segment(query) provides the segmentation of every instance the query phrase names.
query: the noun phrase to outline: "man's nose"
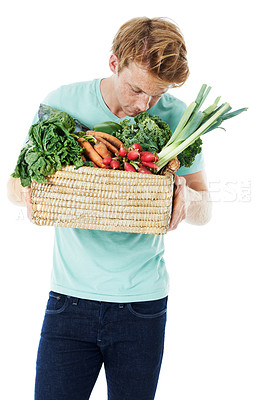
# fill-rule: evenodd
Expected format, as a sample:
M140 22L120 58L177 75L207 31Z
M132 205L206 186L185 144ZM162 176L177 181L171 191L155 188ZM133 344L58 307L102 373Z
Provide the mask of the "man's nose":
M149 105L151 100L151 96L148 95L143 93L138 102L137 101L137 105L140 110L141 111L145 111L149 109Z

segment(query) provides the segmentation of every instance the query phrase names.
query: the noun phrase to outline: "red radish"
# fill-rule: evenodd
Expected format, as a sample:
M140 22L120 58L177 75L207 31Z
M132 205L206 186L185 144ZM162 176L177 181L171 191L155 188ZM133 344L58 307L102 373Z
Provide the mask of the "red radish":
M126 162L124 164L124 169L125 171L129 171L136 172L136 169L130 164Z
M158 157L154 154L150 152L142 152L141 155L141 161L149 162L153 162L158 161Z
M110 165L105 165L100 168L106 169L110 169Z
M112 159L110 156L105 158L104 158L102 162L103 162L104 165L109 165L111 163Z
M136 160L139 156L139 152L134 150L130 151L127 153L127 155L128 159L131 160Z
M142 150L143 150L141 145L136 143L132 145L132 148L135 150L142 152Z
M152 172L148 170L145 166L141 166L138 170L139 173L143 173L152 174Z
M147 167L155 169L158 169L158 167L155 163L151 162L147 162L142 160L142 164Z
M150 162L154 162L155 160L155 156L152 154L144 154L146 155L141 154L141 161Z
M145 155L150 154L151 156L151 154L155 155L151 152L147 151L142 151L141 155Z
M120 162L116 160L112 160L110 163L110 167L113 169L119 169L120 167Z
M127 150L123 147L121 147L119 151L119 155L122 157L125 157L127 154Z

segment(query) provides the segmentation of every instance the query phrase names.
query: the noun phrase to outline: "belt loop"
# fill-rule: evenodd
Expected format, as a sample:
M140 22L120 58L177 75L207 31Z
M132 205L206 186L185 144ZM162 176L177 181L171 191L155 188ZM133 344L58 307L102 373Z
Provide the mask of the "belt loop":
M77 298L72 298L72 305L73 305L77 306L79 299Z

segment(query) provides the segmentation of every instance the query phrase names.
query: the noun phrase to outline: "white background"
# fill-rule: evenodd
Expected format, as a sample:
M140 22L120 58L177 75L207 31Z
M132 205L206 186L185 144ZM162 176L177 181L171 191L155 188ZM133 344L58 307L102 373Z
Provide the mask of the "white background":
M109 76L108 61L112 38L122 23L135 16L170 17L180 26L186 41L191 74L185 85L170 92L188 103L194 99L202 83L207 83L213 88L205 105L209 106L218 95L235 109L246 106L250 109L238 117L225 123L226 132L218 129L203 137L206 168L213 204L213 220L207 225L199 227L182 223L177 230L166 235L166 260L171 281L164 359L156 399L193 400L267 400L266 375L267 371L266 320L266 181L265 177L266 137L266 37L263 1L244 2L239 0L217 3L213 1L163 2L135 1L131 3L119 0L112 2L97 1L94 7L90 1L78 0L10 1L1 7L1 172L1 225L2 229L1 274L1 347L2 380L0 397L6 400L33 399L36 354L48 291L52 261L53 231L52 227L36 227L27 220L25 210L9 203L6 196L6 183L15 166L19 152L39 103L48 92L63 84ZM97 400L106 399L106 384L103 369L90 399Z

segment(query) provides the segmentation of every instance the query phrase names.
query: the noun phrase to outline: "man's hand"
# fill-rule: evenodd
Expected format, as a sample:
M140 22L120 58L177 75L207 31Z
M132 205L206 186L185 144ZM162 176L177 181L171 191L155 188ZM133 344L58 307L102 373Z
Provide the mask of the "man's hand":
M30 221L32 218L32 210L31 193L31 187L29 186L22 189L24 196L25 201L27 210L27 215Z
M9 200L14 204L21 207L27 207L27 214L29 219L31 220L32 216L31 192L31 188L30 186L24 187L22 186L19 178L16 178L10 177L7 183L7 195Z
M203 170L198 172L186 175L184 177L175 175L174 191L173 208L169 231L177 228L178 224L184 220L189 224L198 225L204 225L210 221L212 212L212 201L211 203L206 180L205 171Z
M176 229L179 223L183 221L186 217L187 213L186 198L186 181L184 177L180 177L177 175L175 175L174 189L174 193L173 206L171 219L168 231L170 231Z

